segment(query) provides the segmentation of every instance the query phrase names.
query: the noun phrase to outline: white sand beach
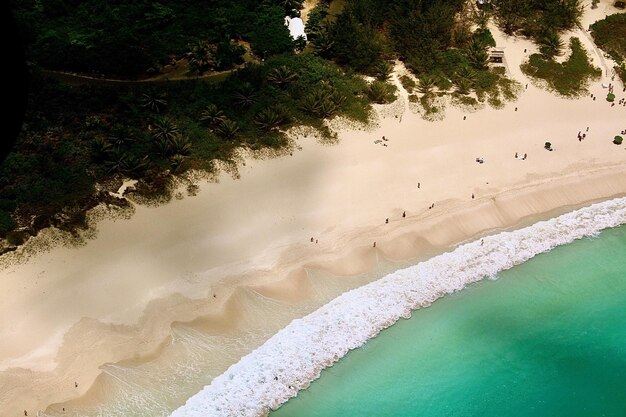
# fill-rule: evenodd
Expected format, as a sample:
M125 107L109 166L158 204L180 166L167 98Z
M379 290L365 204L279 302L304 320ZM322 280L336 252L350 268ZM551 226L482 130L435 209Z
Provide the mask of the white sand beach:
M142 362L159 355L174 322L190 322L200 318L215 332L228 332L237 327L241 288L251 288L269 298L312 308L325 301L306 285L307 271L326 271L339 279L371 270L379 260L404 260L426 258L460 242L498 230L517 227L604 199L626 195L626 146L612 144L612 138L626 128L626 106L612 106L603 99L607 91L601 83L615 82L617 100L626 97L618 81L611 81L610 63L606 64L582 31L575 31L604 75L589 88L598 98L563 99L537 87L520 72L519 64L537 48L528 40L508 38L492 27L498 45L504 48L509 75L525 86L518 100L498 110L489 107L468 113L448 105L443 121L430 122L411 112L401 86L399 101L382 109L378 127L366 130L341 129L335 145L320 144L314 137L302 137L292 155L273 159L246 158L238 179L222 173L218 183L200 182L198 194L155 207L136 206L132 218L98 222L96 238L79 247L60 246L31 256L24 262L11 263L17 254L4 255L0 279L0 416L18 416L26 409L31 416L51 405L75 399L90 391L104 364L130 360ZM608 2L602 2L598 9L586 12L583 27L605 16ZM215 369L224 369L239 359L225 356ZM544 142L550 141L555 151L544 150ZM586 140L577 140L578 131L586 132ZM375 142L385 136L387 147Z

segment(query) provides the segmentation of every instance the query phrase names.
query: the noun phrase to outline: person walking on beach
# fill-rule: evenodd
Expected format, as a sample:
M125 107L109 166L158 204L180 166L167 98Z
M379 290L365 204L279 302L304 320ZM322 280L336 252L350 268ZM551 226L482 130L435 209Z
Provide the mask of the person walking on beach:
M389 218L386 218L385 223L388 224L389 222Z
M402 217L405 218L406 216L406 211L403 211Z
M525 153L523 159L524 160L528 159L527 158L527 153Z
M475 197L474 193L472 193L471 198L474 199Z
M373 244L373 248L376 248L376 241L374 241Z
M518 156L518 152L515 153L515 157L517 160Z
M417 187L419 189L421 185L421 184L419 181Z

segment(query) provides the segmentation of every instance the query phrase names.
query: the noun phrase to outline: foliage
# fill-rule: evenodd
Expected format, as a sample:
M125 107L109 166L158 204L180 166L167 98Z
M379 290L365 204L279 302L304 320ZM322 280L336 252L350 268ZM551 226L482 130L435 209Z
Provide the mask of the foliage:
M544 147L547 150L551 150L551 146L552 146L551 142L545 142Z
M243 146L255 149L284 146L286 142L282 129L299 123L321 128L320 118L338 115L366 122L370 110L365 81L357 76L347 74L334 64L312 55L287 55L268 58L263 65L249 64L231 74L224 82L215 84L201 80L171 81L166 83L117 85L90 85L66 86L36 73L33 80L25 126L14 150L0 166L0 207L9 217L0 212L0 225L9 231L12 226L11 217L19 227L29 227L34 217L38 228L60 221L59 213L83 211L97 202L96 184L114 184L113 179L124 175L140 180L138 188L148 195L167 188L169 175L182 173L189 169L212 169L214 159L229 160L237 147ZM270 74L289 72L288 83L271 82ZM314 102L313 111L306 111L301 104L310 96ZM243 107L237 104L240 95L246 95L249 106ZM149 104L156 102L152 98L162 99L165 105Z
M615 136L613 142L613 143L617 145L621 145L623 141L623 138L620 136Z
M323 25L324 21L328 15L329 9L329 1L322 0L317 3L313 9L309 12L307 21L305 27L305 32L309 40L315 40L319 33L323 31Z
M561 41L559 34L551 30L541 37L539 41L541 54L547 59L552 59L557 56L561 56L563 53L562 48L563 50L564 44L562 40Z
M0 236L5 236L7 232L11 231L12 230L16 227L16 223L15 221L8 212L2 209L0 209Z
M78 72L133 77L156 71L172 62L172 57L181 57L193 49L193 67L201 72L213 67L217 69L229 68L241 61L242 49L231 42L232 38L251 41L253 50L263 57L293 50L293 43L284 24L285 11L293 12L292 7L301 7L301 0L267 0L260 2L253 0L213 0L209 3L197 1L163 0L154 1L144 0L131 1L113 0L60 0L48 1L26 0L10 0L10 5L26 42L28 59L45 68Z
M612 93L608 93L606 99L609 102L614 102L616 95Z
M492 0L493 7L497 22L507 34L512 34L518 31L537 40L544 36L548 31L557 32L575 27L582 15L583 8L580 0Z
M368 87L366 91L369 98L374 102L379 104L383 104L391 102L395 100L395 90L394 86L384 82L378 80L374 80Z
M295 46L288 29L284 23L284 10L277 6L271 7L260 7L258 16L254 20L255 29L251 34L252 49L255 54L264 59L270 56L284 53L293 52Z
M529 61L523 64L521 68L524 73L534 78L544 80L549 89L553 90L564 96L575 96L585 92L589 80L598 79L601 75L601 70L593 66L579 39L574 37L570 41L571 55L565 62L559 63L547 59L541 55L537 54L531 55Z
M413 93L413 90L417 87L417 83L410 77L407 75L403 75L399 78L403 87L409 94Z
M591 33L596 44L613 58L618 63L626 59L626 14L622 13L615 13L591 25Z
M594 23L591 27L591 33L596 44L604 51L617 63L616 72L626 86L626 14L622 13L617 13L608 16L604 19Z

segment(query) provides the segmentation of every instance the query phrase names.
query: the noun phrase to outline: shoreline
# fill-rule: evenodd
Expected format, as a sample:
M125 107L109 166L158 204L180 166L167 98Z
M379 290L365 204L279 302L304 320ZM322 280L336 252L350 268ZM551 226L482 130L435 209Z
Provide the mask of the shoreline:
M408 319L415 312L430 305L441 297L463 290L467 285L489 278L494 278L501 272L521 264L540 254L583 238L596 235L604 230L626 224L626 198L622 197L589 206L510 232L503 232L459 246L453 250L407 268L401 269L369 284L344 293L307 316L292 321L261 346L242 358L172 413L170 417L185 417L210 415L221 416L238 415L248 417L266 416L305 389L321 375L321 371L332 366L352 350L359 348L402 318Z
M297 142L303 151L272 160L245 158L239 180L222 173L218 184L203 184L198 195L156 207L132 206L136 212L130 220L105 219L98 222L97 238L78 248L60 247L32 256L26 263L9 265L0 270L0 290L8 295L0 302L1 338L7 341L0 349L0 409L19 414L76 399L78 405L100 396L96 380L107 364L139 364L160 359L177 323L191 323L219 335L244 332L247 318L237 310L246 305L251 294L298 307L299 318L345 291L365 283L380 271L380 263L411 262L432 257L473 238L529 224L598 201L626 195L626 152L609 141L623 127L618 119L624 110L585 98L567 101L532 86L502 109L482 109L467 113L448 104L445 123L425 121L411 111L401 88L398 101L381 110L377 128L368 131L340 130L339 143L331 147L304 137ZM517 65L526 57L520 50L537 48L527 40L510 38L506 57L514 79L527 80ZM328 275L331 287L321 295L315 273ZM576 141L576 132L591 125L590 137L582 143ZM265 340L256 339L236 354L246 354ZM373 144L382 134L390 138L389 148ZM230 366L233 358L223 357L215 372ZM546 152L542 146L549 137L558 152ZM602 93L601 79L589 88L594 94ZM517 151L530 154L526 162L512 156ZM258 337L272 336L272 328L262 327ZM487 161L484 165L473 162L478 155ZM25 368L5 370L11 363Z
M376 250L367 246L357 247L344 258L327 259L330 254L321 255L298 265L296 260L301 259L297 250L287 257L297 263L287 263L274 270L274 280L265 273L250 273L238 279L238 285L226 284L232 288L220 288L215 291L222 296L221 303L203 307L203 328L214 333L237 331L237 314L233 312L233 307L245 301L246 291L252 290L266 297L291 303L301 303L310 295L310 285L304 277L313 269L339 278L366 273L375 267L381 258L388 262L407 262L412 265L419 261L444 253L467 242L484 236L525 227L538 221L550 219L579 207L621 196L626 196L626 165L616 172L614 167L597 170L581 181L577 178L579 174L573 174L556 180L549 179L474 201L470 204L449 202L427 218L415 219L409 226L410 218L406 223L398 224L385 240L380 240ZM170 323L155 323L155 312L166 307L176 307L177 302L182 311L176 311L177 321L194 321L191 311L199 308L203 300L184 299L178 294L153 302L133 328L137 329L163 326L162 339L154 338L154 347L146 350L139 356L121 357L110 362L141 364L158 357L170 338ZM81 394L80 403L87 402L99 391L97 377L102 371L97 370L79 376L88 389ZM45 383L35 391L36 386L24 387L23 397L44 388L48 384L58 384L59 381L40 381ZM554 196L540 213L534 204L547 194ZM348 246L355 241L363 241L363 236L349 236L340 244ZM72 334L93 323L79 323L65 337L75 339ZM47 404L60 404L71 399L67 393L56 401L49 397ZM68 368L64 380L68 383L77 370ZM64 344L59 356L68 357L77 352L63 352ZM482 219L477 223L468 219L475 218L478 213ZM406 252L406 243L412 241L414 245L408 245L413 251ZM33 374L29 370L25 376L32 380ZM423 235L431 235L430 241L423 239ZM466 224L472 224L473 228L465 228ZM433 233L439 228L444 229L438 233ZM445 239L453 239L446 244Z

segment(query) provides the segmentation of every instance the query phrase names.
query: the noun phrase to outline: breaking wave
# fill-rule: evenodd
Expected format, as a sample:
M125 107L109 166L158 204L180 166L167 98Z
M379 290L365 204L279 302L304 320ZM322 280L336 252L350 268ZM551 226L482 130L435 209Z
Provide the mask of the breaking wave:
M461 290L469 284L487 278L493 278L501 271L522 263L539 254L581 238L598 234L602 230L626 223L626 198L619 198L590 206L516 231L504 232L462 245L453 250L408 268L396 271L372 283L347 292L305 317L293 321L256 350L244 357L174 412L171 417L221 416L253 417L266 415L309 385L311 381L319 377L321 370L333 364L351 350L357 348L402 317L409 318L412 310L425 307L444 295Z

